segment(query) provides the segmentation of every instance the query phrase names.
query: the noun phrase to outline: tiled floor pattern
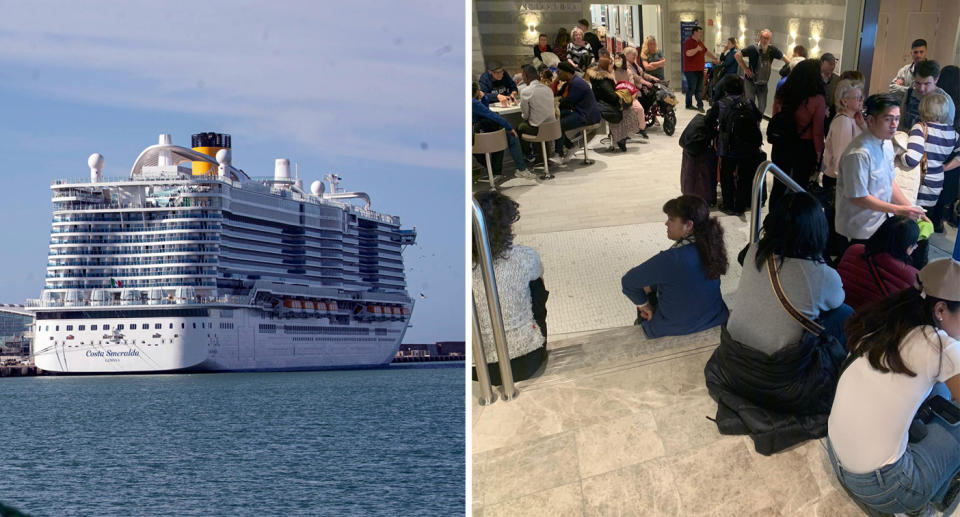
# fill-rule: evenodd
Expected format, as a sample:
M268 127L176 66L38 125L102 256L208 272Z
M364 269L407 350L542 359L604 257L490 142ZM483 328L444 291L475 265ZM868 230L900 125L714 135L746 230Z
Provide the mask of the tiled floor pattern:
M645 339L632 327L593 334L588 338L555 342L548 368L540 378L518 384L521 394L513 401L473 407L472 458L473 516L701 515L828 516L861 515L834 479L821 441L812 441L768 458L756 453L748 437L720 435L708 417L714 416L717 408L703 385L703 367L720 338L717 328L684 338ZM571 349L576 350L562 361L553 361Z
M646 339L636 327L628 326L636 314L620 292L619 280L623 272L669 244L664 235L662 203L679 194L680 149L676 140L653 128L649 144L632 144L625 154L590 153L597 162L588 168L576 162L554 170L558 178L547 183L516 179L501 184L502 190L520 203L522 217L515 226L517 241L537 248L544 263L549 298L550 360L542 376L519 384L522 391L518 399L480 407L472 398L472 505L476 516L597 515L779 515L828 516L862 515L841 490L830 469L821 441L813 441L768 458L756 453L748 437L721 436L709 419L717 411L703 384L703 366L719 340L718 328L682 338ZM722 282L725 298L734 294L740 269L733 258L746 239L748 222L718 213L725 228L732 270ZM934 236L931 259L947 255L957 232ZM679 133L694 113L679 110Z
M545 285L551 293L547 303L548 327L552 333L561 334L618 327L632 324L636 316L635 305L621 293L621 278L628 270L673 244L666 236L665 225L661 222L544 233L518 235L515 241L537 250L542 259ZM721 278L722 291L726 294L733 292L738 284L741 270L734 257L748 242L748 227L739 217L720 215L719 219L725 230L725 240L731 262L728 273Z

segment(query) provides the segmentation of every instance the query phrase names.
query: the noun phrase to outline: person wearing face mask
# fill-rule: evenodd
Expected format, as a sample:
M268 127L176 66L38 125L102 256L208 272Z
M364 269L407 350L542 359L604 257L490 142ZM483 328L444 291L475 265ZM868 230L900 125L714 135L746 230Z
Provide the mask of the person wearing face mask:
M912 205L904 195L895 181L893 145L890 140L896 131L900 118L900 108L893 94L874 94L866 100L866 130L852 140L840 157L835 198L836 202L835 228L838 234L847 239L849 243L864 243L883 223L889 214L902 215L914 220L925 218L923 209Z
M912 86L906 91L906 95L901 106L901 117L898 129L908 133L912 127L920 121L919 105L923 97L932 92L936 91L948 97L948 109L951 121L954 117L955 109L952 99L941 89L936 84L940 74L940 65L934 60L924 60L916 64Z
M907 91L911 86L914 80L915 68L919 62L925 59L927 43L924 39L915 39L911 45L911 63L906 64L899 70L889 85L889 92L895 94L899 101L903 102Z
M637 318L635 324L640 325L648 338L676 335L684 335L707 329L726 322L729 312L720 294L720 276L727 272L728 264L722 228L715 217L710 217L709 208L704 200L695 195L684 195L666 202L662 209L668 217L666 223L667 237L675 242L672 246L633 268L622 277L622 292L637 306Z
M959 411L954 400L960 398L960 306L960 248L956 246L953 258L933 261L921 270L914 285L871 305L848 321L846 329L853 358L839 379L828 422L827 453L837 479L860 505L885 514L933 515L931 510L949 508L960 489L960 480L955 478L960 468L960 427L953 416Z

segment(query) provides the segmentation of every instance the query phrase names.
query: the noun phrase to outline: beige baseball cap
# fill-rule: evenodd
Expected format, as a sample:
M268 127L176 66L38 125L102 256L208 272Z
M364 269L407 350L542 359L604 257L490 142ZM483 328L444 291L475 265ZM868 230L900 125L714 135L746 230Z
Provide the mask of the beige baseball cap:
M950 258L937 260L930 262L919 272L918 276L922 293L947 301L960 301L960 262Z

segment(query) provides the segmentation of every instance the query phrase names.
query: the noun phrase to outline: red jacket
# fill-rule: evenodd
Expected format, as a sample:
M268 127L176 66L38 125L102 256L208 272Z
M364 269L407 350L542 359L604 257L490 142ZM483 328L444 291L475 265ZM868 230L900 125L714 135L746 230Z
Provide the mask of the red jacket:
M860 312L867 304L885 298L873 275L866 260L863 256L865 249L864 244L854 244L846 250L837 268L842 281L845 294L845 303L853 308L855 312ZM883 253L872 258L877 271L889 295L914 285L916 281L918 270L913 267L898 260L887 253Z

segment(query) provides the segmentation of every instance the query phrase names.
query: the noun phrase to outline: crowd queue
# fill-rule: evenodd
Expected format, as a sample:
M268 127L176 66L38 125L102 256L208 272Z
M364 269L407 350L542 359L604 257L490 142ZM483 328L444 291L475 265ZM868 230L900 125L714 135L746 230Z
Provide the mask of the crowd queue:
M901 67L886 93L864 98L863 76L854 70L836 74L836 58L828 53L813 59L799 46L788 56L771 44L772 32L761 30L757 43L741 49L731 37L718 58L701 43L702 28L683 44L688 108L704 110L700 94L705 56L719 63L709 96L713 104L699 124L720 161L721 210L740 214L749 208L753 172L763 158L760 124L774 61L783 61L766 136L772 147L772 161L808 192L789 193L776 182L758 241L742 250L737 258L743 269L737 293L729 309L720 294L720 279L729 267L722 229L704 197L686 194L664 203L666 234L674 244L624 274L621 290L636 307L636 323L648 338L688 334L721 325L721 342L705 368L706 385L718 404L716 423L722 433L750 434L758 451L770 455L807 439L826 437L827 452L839 481L859 504L881 513L921 512L950 505L960 490L960 389L960 245L952 258L928 262L929 235L957 222L958 170L960 163L960 68L926 59L926 42L920 38L912 43L912 62ZM622 151L626 139L644 130L643 90L663 80L664 58L653 37L612 57L583 19L572 31L560 30L552 44L544 34L533 49L534 63L522 67L519 84L496 62L474 83L473 118L477 131L505 128L519 175L537 158L519 145L518 134L536 134L541 124L559 119L564 132L600 121L606 113L618 113L608 120L612 142ZM520 380L536 375L546 364L546 292L540 259L533 249L513 244L512 224L520 217L517 204L497 191L477 195L488 226L513 373ZM478 314L491 377L500 383L489 317L482 309ZM507 104L519 100L523 122L517 129L487 108L492 103ZM486 304L475 251L473 281L478 307ZM557 161L567 160L572 143L564 136L556 142Z

